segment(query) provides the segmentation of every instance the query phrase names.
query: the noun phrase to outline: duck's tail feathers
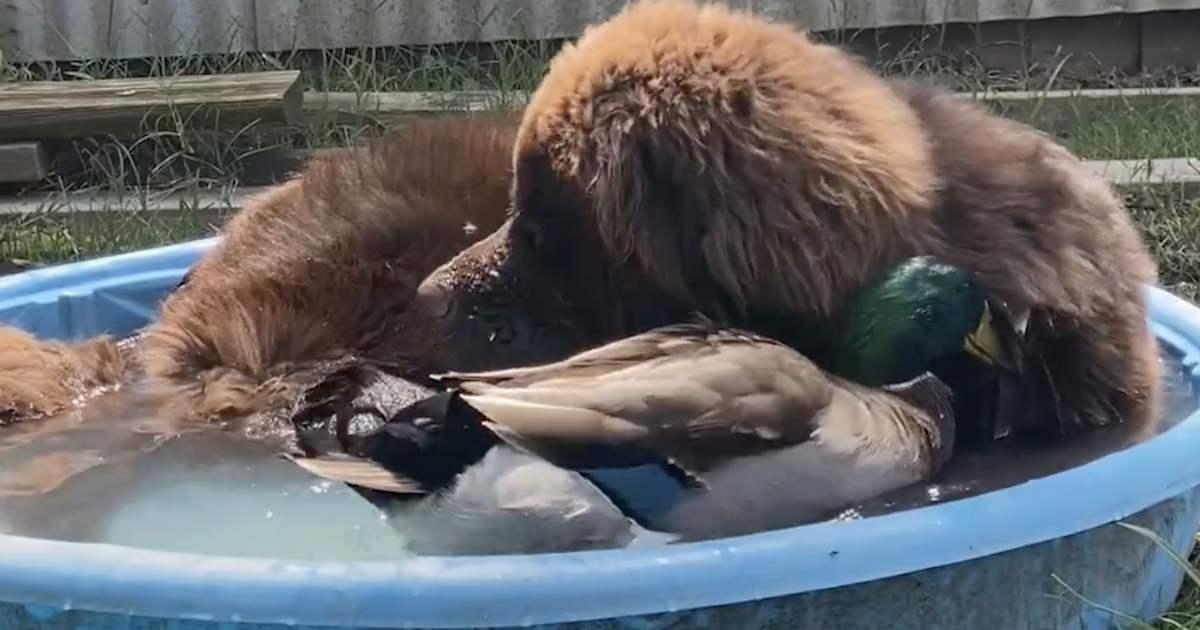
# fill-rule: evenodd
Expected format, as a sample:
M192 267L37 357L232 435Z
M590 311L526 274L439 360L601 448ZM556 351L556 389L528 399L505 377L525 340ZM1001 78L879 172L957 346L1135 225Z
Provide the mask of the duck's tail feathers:
M395 473L369 460L345 456L329 455L313 457L301 457L286 454L286 457L305 470L319 477L363 488L384 492L399 494L428 494L428 490L421 484L416 481Z

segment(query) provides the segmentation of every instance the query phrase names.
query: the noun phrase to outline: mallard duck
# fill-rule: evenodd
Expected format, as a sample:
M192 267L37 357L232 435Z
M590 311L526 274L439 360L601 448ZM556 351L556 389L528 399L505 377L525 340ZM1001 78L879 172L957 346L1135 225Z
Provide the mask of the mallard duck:
M819 340L804 352L829 372L872 387L905 381L928 369L955 392L954 409L959 429L956 438L956 450L976 448L1006 435L1013 423L1007 413L999 409L1001 387L1011 392L1021 388L1024 353L1020 327L1005 304L988 298L966 269L940 262L929 255L909 258L854 293L826 329L815 332Z
M405 497L460 496L469 476L474 484L488 459L519 454L586 478L620 514L644 529L665 532L671 539L694 540L763 531L818 520L849 504L925 479L939 470L951 454L956 429L950 388L926 370L928 361L963 350L994 366L1006 364L1005 345L995 334L986 300L967 274L925 258L906 261L850 303L841 343L854 358L833 361L834 376L783 343L744 331L718 328L705 323L668 326L608 344L556 363L481 373L452 373L438 377L452 389L401 411L379 430L355 437L338 421L338 434L344 452L300 456L296 463L315 474L369 491L363 495L384 508ZM647 514L626 502L622 489L604 482L598 470L655 466L683 489L662 515Z
M873 282L853 293L833 321L827 343L828 355L817 361L830 371L865 385L876 387L906 381L925 371L937 360L963 352L986 365L1010 367L1011 342L1000 335L993 312L1005 313L989 300L967 269L939 262L931 256L919 256L906 259Z

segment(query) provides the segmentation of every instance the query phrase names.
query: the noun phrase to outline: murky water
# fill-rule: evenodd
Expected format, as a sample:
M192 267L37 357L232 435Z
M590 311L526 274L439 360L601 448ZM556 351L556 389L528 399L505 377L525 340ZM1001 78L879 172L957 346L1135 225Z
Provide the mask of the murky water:
M320 480L278 456L274 450L236 434L216 431L180 434L154 420L150 411L136 406L136 394L121 393L98 400L82 412L0 430L0 533L77 542L99 542L158 550L249 557L364 560L408 557L403 540L372 506L342 484Z
M138 407L135 393L118 393L96 400L82 411L47 420L0 429L0 533L78 542L101 542L158 550L283 559L382 560L408 557L403 539L371 505L343 485L319 480L278 456L270 448L234 434L215 432L179 434L153 420L150 411ZM1123 435L1101 435L1041 452L1014 452L1002 443L991 451L953 461L932 485L910 488L847 510L838 518L857 518L959 499L1016 484L1091 461L1125 446ZM1176 357L1165 356L1167 398L1165 431L1200 406L1200 396L1185 379Z

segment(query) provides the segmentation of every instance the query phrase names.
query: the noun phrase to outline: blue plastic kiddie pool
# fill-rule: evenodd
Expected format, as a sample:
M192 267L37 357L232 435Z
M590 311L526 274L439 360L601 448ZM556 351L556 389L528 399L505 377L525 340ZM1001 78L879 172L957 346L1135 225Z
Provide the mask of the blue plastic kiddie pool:
M1066 471L966 499L853 521L824 523L755 535L667 548L488 558L420 558L399 562L307 562L194 555L0 535L0 629L125 630L135 629L218 630L289 628L587 628L592 629L713 628L740 630L768 628L939 630L1096 629L1114 626L1113 610L1147 619L1168 609L1181 586L1182 568L1150 538L1113 523L1126 520L1156 532L1175 552L1187 556L1200 522L1200 410L1154 439ZM0 319L48 338L81 338L101 333L128 334L153 319L157 303L215 238L0 278ZM1190 383L1200 385L1200 309L1161 290L1149 289L1153 328L1164 346L1180 357Z

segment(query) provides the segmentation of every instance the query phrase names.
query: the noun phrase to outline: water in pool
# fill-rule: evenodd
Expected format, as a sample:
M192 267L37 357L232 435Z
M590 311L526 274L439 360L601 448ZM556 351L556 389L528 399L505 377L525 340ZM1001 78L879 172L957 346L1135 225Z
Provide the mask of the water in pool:
M275 450L236 434L217 431L178 434L155 420L149 410L131 406L132 395L119 393L98 400L81 412L0 430L0 533L79 542L100 542L167 551L251 557L363 560L406 557L404 541L376 511L344 485L318 479L277 456Z
M179 435L154 421L148 410L136 408L133 394L117 393L97 400L82 411L47 420L0 429L0 533L81 542L102 542L150 549L236 556L325 560L383 560L410 557L402 538L368 503L345 486L317 479L263 446L234 434L215 431ZM1103 436L1036 453L1009 454L1002 442L989 452L954 460L932 484L907 489L845 510L837 519L859 518L957 499L1017 484L1088 462L1124 446L1118 438ZM1195 410L1200 399L1174 356L1164 355L1167 397L1165 431Z

